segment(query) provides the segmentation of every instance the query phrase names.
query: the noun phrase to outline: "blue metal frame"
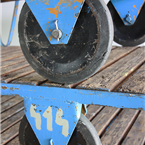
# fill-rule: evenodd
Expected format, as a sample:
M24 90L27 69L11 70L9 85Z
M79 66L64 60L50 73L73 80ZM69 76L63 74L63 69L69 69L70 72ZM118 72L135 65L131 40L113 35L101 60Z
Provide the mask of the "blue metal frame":
M11 27L9 35L7 44L6 45L2 42L2 38L0 38L0 45L3 46L9 46L11 42L13 35L15 27L16 21L17 16L18 8L19 1L15 1L14 11L13 15L12 24L11 22Z
M47 0L26 0L26 2L30 8L32 12L36 18L43 31L50 42L52 44L67 44L68 42L74 27L85 0L55 0L51 1ZM62 32L62 37L59 42L57 40L53 38L51 34L53 30L55 30L55 24L56 18L58 21L58 27Z
M80 117L82 106L82 104L95 104L115 107L120 108L128 108L141 109L145 110L145 94L137 94L121 93L111 92L99 90L89 90L79 89L61 88L45 86L38 86L18 84L9 84L1 83L1 95L18 95L24 98L25 113L29 122L37 137L41 145L46 145L50 144L58 145L62 145L67 144Z
M111 1L115 8L121 18L125 25L133 25L135 22L139 14L143 4L144 4L144 0L111 0Z

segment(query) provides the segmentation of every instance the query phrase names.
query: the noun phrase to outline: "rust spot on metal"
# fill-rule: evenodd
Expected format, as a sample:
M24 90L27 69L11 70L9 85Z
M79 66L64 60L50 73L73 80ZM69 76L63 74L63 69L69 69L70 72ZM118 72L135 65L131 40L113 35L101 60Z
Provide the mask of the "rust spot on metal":
M9 88L6 88L8 87L2 86L0 87L4 90Z
M76 110L78 111L78 106L76 106Z
M10 90L19 90L19 88L10 88Z
M62 4L67 4L66 8L67 7L69 7L71 10L71 6L76 2L82 3L84 1L82 0L74 0L72 3L72 0L60 0L54 8L46 8L46 10L50 10L50 13L55 15L56 19L58 16L58 14L61 14L60 7ZM77 6L74 7L74 8L75 9Z
M18 10L18 5L16 5L14 12L14 17L18 16L16 14L17 8Z
M79 6L75 6L73 9L73 10L78 7Z
M50 36L49 38L50 42L52 40L52 36Z
M50 21L47 22L50 23Z
M134 20L136 19L135 16L136 15L133 16Z
M47 5L51 5L47 2L43 4Z
M60 10L59 7L55 6L55 8L46 8L46 10L50 10L50 13L55 15L56 19L58 15Z
M49 29L50 32L53 30Z
M73 1L76 2L83 3L83 0L77 0Z
M135 4L134 6L133 4L133 7L137 9Z
M75 19L77 18L76 14L75 17L74 15Z

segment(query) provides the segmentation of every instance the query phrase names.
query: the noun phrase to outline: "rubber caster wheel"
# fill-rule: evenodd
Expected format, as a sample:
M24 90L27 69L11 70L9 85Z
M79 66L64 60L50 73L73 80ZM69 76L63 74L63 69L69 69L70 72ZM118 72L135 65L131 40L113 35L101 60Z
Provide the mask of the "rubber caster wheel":
M110 13L105 3L101 0L86 0L86 1L82 9L73 31L68 43L69 44L65 44L51 45L42 30L34 16L26 3L24 5L21 11L18 28L20 45L25 57L34 70L44 77L53 82L65 84L70 84L79 82L84 80L96 73L105 62L110 52L112 46L113 36L113 29L111 17Z
M114 41L123 46L136 46L145 42L145 3L143 6L138 17L137 18L134 24L129 26L124 25L124 24L114 7L111 2L111 0L108 4L108 7L112 16L114 27Z
M80 120L79 120L77 125L68 144L69 145L101 145L100 139L95 129L88 119L83 115L81 115ZM19 129L19 140L21 145L40 145L38 140L29 123L25 115L21 121Z

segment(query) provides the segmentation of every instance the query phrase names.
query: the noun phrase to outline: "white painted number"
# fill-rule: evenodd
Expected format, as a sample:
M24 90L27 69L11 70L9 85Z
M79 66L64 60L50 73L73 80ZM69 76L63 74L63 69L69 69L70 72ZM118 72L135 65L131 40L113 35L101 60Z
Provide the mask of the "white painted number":
M43 114L43 117L47 118L47 129L50 131L52 131L52 107L49 106Z
M41 130L41 117L39 113L36 113L36 105L32 104L30 108L30 113L31 117L34 117L35 118L36 128L39 130Z
M69 128L69 124L67 120L66 119L62 119L63 114L63 110L60 108L58 109L57 110L55 122L57 125L62 126L62 134L66 137L67 137L69 133L68 132ZM35 119L36 128L39 130L41 130L41 115L38 113L36 113L36 105L32 104L30 108L30 113L31 117L34 117ZM45 111L43 114L43 117L47 119L47 130L51 131L53 130L52 125L52 120L53 122L52 117L52 107L49 106Z
M62 134L67 137L68 135L68 127L69 129L68 121L66 119L62 119L63 114L63 110L62 109L58 109L56 115L56 121L55 119L56 124L60 125L61 127L62 125Z

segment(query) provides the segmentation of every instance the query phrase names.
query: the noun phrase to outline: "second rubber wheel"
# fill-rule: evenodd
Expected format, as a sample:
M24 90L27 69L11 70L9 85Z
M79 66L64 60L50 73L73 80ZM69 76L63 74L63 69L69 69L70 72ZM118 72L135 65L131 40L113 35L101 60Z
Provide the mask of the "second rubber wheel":
M88 119L83 115L81 115L80 120L79 120L75 129L68 144L69 145L101 145L100 139L95 129ZM21 121L19 131L19 140L21 145L40 145L40 144L38 140L29 123L25 115Z
M110 13L105 3L101 0L86 0L72 33L68 44L64 44L52 45L50 43L46 37L38 23L33 14L26 3L24 5L21 12L19 22L19 37L21 48L27 60L32 67L42 76L46 78L51 81L59 83L67 84L76 83L86 79L91 76L98 71L99 68L103 65L107 58L110 52L112 46L113 36L113 28Z
M134 24L132 25L124 25L124 24L118 13L111 2L111 0L108 4L108 7L112 16L114 27L114 41L123 46L136 46L145 42L145 5L144 3L139 14Z

